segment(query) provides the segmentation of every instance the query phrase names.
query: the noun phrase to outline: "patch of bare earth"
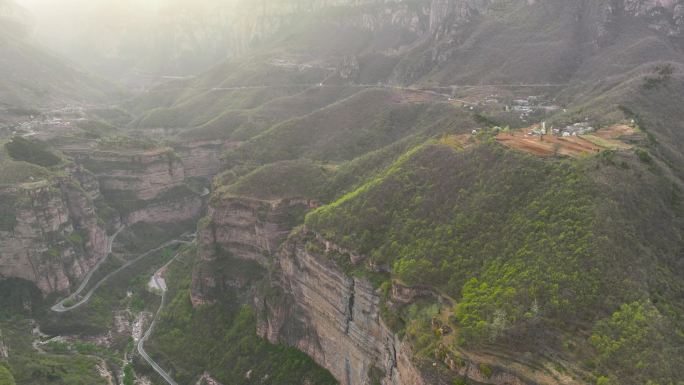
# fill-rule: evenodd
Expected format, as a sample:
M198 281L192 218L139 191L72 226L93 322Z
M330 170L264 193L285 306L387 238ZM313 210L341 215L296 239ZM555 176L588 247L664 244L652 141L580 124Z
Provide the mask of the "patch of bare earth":
M616 125L601 129L593 135L563 137L552 135L530 135L531 130L540 128L536 125L528 128L501 133L495 138L498 142L510 148L529 153L533 155L542 157L553 156L567 156L576 158L598 153L611 149L627 149L632 147L619 140L619 138L634 136L638 132L633 128L626 125ZM593 136L598 139L591 140Z

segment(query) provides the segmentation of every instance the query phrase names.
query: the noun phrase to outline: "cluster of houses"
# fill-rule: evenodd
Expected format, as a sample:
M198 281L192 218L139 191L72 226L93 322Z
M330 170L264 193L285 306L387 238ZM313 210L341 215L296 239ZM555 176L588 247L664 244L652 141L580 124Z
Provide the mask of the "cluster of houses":
M34 119L22 122L16 125L12 128L12 135L20 135L26 137L34 136L39 132L47 131L51 130L68 129L72 128L72 121L63 119L58 117L54 117L49 119ZM81 121L82 119L76 119Z
M597 130L587 122L581 122L566 126L565 128L553 128L547 129L546 122L542 122L540 126L531 129L528 133L528 135L533 136L540 136L550 134L557 136L564 137L569 137L588 134Z
M582 135L588 134L593 132L596 130L587 122L579 122L581 123L576 123L572 125L566 126L565 128L557 129L552 129L553 134L559 136L566 137Z

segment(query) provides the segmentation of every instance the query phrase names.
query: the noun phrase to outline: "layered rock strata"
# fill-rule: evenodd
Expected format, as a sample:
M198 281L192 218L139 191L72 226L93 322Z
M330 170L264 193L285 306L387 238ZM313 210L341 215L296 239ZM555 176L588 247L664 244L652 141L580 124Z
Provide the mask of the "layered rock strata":
M73 283L77 282L107 254L107 235L98 220L90 194L79 185L77 181L68 177L61 177L4 189L0 193L0 199L12 202L13 210L3 213L14 220L6 222L0 232L0 277L10 277L21 278L35 283L44 294L68 291Z
M386 326L381 317L381 295L366 279L348 276L329 256L327 251L344 252L344 249L303 228L288 236L291 229L286 223L287 213L294 209L314 206L313 202L305 200L286 200L266 201L241 197L230 197L213 201L208 215L201 223L198 235L200 261L193 271L191 301L195 307L220 301L221 288L230 287L248 291L258 315L257 333L273 343L282 343L295 347L309 355L319 364L327 369L344 385L365 385L371 383L371 373L381 374L380 382L384 385L410 385L447 384L447 379L462 376L487 384L532 385L538 383L516 375L513 371L497 367L490 373L483 373L478 362L462 358L457 359L449 355L434 360L449 371L449 375L438 377L433 369L425 370L414 357L411 346ZM271 289L266 291L245 287L246 277L241 283L233 277L230 282L218 272L221 255L226 253L236 258L255 262L266 269ZM436 295L426 288L413 288L397 285L391 291L398 302L408 303L417 298ZM357 264L364 259L356 256Z

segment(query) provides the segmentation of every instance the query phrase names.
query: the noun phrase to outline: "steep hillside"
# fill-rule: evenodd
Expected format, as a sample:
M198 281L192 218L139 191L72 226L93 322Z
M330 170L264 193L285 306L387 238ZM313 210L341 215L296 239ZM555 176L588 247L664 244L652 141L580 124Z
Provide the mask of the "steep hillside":
M200 76L159 86L136 100L130 107L140 115L134 127L177 133L180 141L195 138L237 143L249 140L243 151L256 161L263 146L288 146L281 136L316 118L316 110L329 105L331 110L346 105L355 93L358 101L369 98L366 88L390 84L433 91L477 107L475 112L496 117L492 123L519 125L514 115L502 117L502 110L520 98L542 97L550 108L569 107L570 113L557 120L565 124L588 118L610 122L624 118L626 114L615 107L622 105L643 117L646 129L651 125L656 136L663 114L647 112L666 107L665 98L681 97L682 31L682 4L673 0L663 3L631 0L588 2L576 0L512 1L425 0L414 2L331 2L264 4L260 21L269 25L266 29L278 32L265 34L245 54ZM663 67L673 69L667 78L668 87L640 87ZM670 128L664 129L669 131L665 144L682 139ZM288 158L276 148L270 160ZM380 111L383 97L371 101ZM486 104L492 97L501 104L495 106ZM377 118L364 116L362 126ZM299 23L285 22L296 14ZM679 125L680 119L673 119L667 123ZM359 139L369 143L372 138Z
M74 165L62 165L60 159L41 146L28 141L15 140L0 147L0 278L20 278L33 283L45 294L67 291L88 273L107 253L107 239L105 230L96 213L93 200L99 193L93 175ZM22 147L16 143L25 143Z
M433 96L416 100L411 88L370 87L305 115L272 124L227 153L228 171L219 178L209 217L201 226L201 263L194 271L191 299L196 306L222 302L227 289L257 291L258 333L273 342L290 344L306 352L343 383L424 383L609 384L676 383L681 380L678 349L682 344L682 246L681 166L682 122L676 101L682 98L681 6L677 3L549 1L501 2L434 1L429 4L368 4L313 11L317 16L260 47L265 53L309 64L313 55L332 64L322 88L335 84L363 86L371 82L410 84ZM625 144L578 159L540 158L504 148L492 140L503 120L521 127L530 117L501 114L522 97L548 99L553 104L540 119L557 128L586 120L599 129L617 123L632 125L639 134L619 139ZM223 271L236 261L225 256L256 262L270 269L260 284ZM393 42L374 38L410 25L414 31ZM302 210L310 210L304 225L282 241L285 230L295 225ZM301 162L302 158L336 165L321 169ZM228 133L243 122L225 121L222 129ZM223 81L219 68L204 82ZM383 13L393 16L392 23L374 16ZM413 23L403 24L398 9ZM435 139L416 148L427 136ZM476 87L438 87L480 84Z
M455 148L447 141L417 146L356 190L306 215L306 229L297 231L278 249L284 231L297 223L289 213L305 209L318 191L299 187L301 168L293 169L290 187L287 176L264 170L239 180L226 191L241 192L242 198L234 193L215 197L207 222L201 225L200 264L194 271L192 298L194 305L222 302L227 289L260 293L255 303L261 313L259 333L273 342L285 342L306 352L343 382L360 383L374 377L403 384L431 383L452 378L496 384L513 383L533 384L606 383L639 384L651 380L662 384L682 380L676 368L682 364L676 351L682 342L682 228L681 183L669 176L665 167L637 151L609 151L584 160L543 160L490 143ZM224 270L238 263L233 258L276 267L272 273L247 277L238 271ZM263 180L276 188L270 194L244 188ZM629 369L639 365L638 374ZM633 327L643 331L632 335Z
M289 160L301 157L323 161L338 162L349 160L413 135L446 132L450 129L464 132L477 126L470 114L447 103L432 103L428 100L408 101L404 92L390 89L368 89L355 94L348 98L308 115L275 125L268 130L246 142L227 154L229 162L253 162L259 164L282 160Z

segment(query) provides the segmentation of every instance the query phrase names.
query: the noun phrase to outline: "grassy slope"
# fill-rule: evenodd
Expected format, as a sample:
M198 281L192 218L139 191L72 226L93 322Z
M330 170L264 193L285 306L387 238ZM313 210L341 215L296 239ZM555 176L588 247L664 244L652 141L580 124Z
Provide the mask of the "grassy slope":
M458 122L462 125L453 127L462 130L473 124L469 116L450 106L445 105L415 104L400 104L392 102L395 91L383 89L369 89L306 116L289 120L275 126L250 140L228 154L228 160L234 163L251 163L262 164L282 160L305 158L333 162L339 162L352 159L417 133L428 132L437 124L447 125Z
M218 192L228 196L233 195L253 197L260 199L305 198L316 198L320 197L328 182L330 172L323 167L307 160L295 160L278 162L260 167L237 180L232 184L223 188Z
M252 58L236 63L226 63L204 74L192 83L184 82L173 82L154 89L130 105L138 113L146 112L133 124L138 127L175 127L186 128L203 125L233 110L251 109L276 98L298 94L307 88L322 81L326 75L322 70L312 69L305 71L275 66L259 58ZM243 86L257 86L257 88L239 88ZM259 88L259 86L269 86L272 88Z
M222 112L212 119L195 128L179 133L179 139L210 139L225 138L233 140L246 140L260 133L275 124L294 117L305 115L345 97L358 91L355 87L334 86L330 87L319 87L307 88L297 94L301 87L294 88L294 94L290 93L283 96L268 100L254 108L244 109L228 109Z
M11 156L6 147L7 142L3 141L0 141L0 185L6 185L8 186L31 181L31 177L35 180L39 180L47 178L51 175L50 171L45 168L35 164L29 163L25 161L18 161ZM35 155L31 151L29 155Z

